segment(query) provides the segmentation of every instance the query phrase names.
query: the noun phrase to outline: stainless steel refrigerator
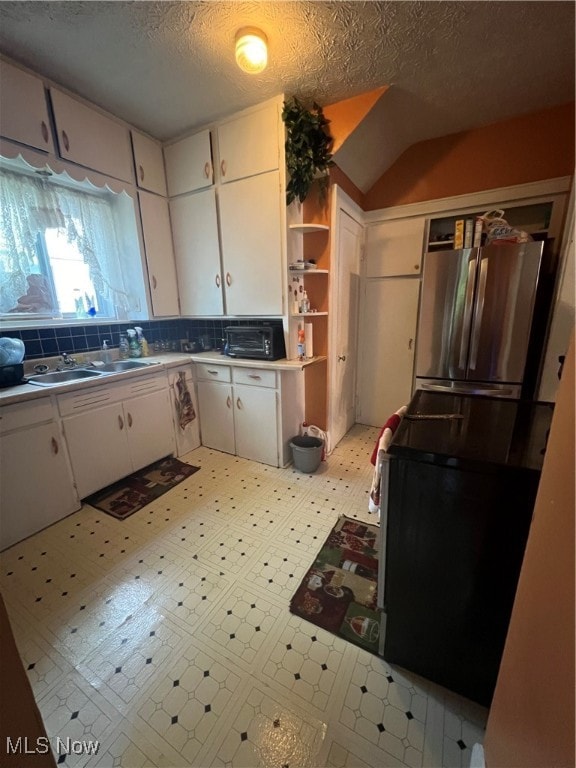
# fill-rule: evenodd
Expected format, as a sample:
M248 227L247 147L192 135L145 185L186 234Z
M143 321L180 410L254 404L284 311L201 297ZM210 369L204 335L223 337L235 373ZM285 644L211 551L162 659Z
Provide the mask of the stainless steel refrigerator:
M425 255L416 354L416 389L423 389L516 398L534 396L546 326L549 303L549 267L544 264L546 250L544 241L523 244L507 244L467 249L429 252Z

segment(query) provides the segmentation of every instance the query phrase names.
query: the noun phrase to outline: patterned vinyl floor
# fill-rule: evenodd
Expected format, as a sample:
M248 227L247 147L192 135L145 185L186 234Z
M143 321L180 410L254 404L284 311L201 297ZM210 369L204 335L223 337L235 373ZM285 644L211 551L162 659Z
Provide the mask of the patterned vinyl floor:
M60 766L138 767L217 766L230 768L387 767L461 768L470 764L472 744L483 740L487 710L400 669L288 613L288 602L340 514L374 523L367 510L372 468L369 459L377 434L375 429L356 424L314 476L301 474L292 468L276 469L201 447L182 458L202 470L123 522L88 507L0 554L0 587L8 608L15 637ZM93 741L99 742L96 754L87 754Z

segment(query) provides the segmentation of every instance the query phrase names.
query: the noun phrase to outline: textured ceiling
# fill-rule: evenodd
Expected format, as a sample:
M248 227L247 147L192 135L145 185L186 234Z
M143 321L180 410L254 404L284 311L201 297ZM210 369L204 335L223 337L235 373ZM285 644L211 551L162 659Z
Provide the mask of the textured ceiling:
M201 2L116 2L0 2L0 52L89 99L160 140L170 139L282 92L326 105L386 84L392 86L378 107L378 123L358 145L348 144L344 168L360 187L366 190L407 146L421 140L474 127L574 99L574 2L422 2L403 0L384 2L234 2L214 0ZM259 26L269 38L269 67L259 76L243 74L235 64L233 47L236 30L247 25Z

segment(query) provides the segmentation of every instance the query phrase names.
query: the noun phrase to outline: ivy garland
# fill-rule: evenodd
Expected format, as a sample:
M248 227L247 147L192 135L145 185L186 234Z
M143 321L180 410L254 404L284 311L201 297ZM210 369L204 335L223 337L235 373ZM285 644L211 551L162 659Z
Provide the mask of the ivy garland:
M305 200L314 181L318 178L321 198L325 195L328 184L327 169L333 165L331 149L333 141L327 130L329 122L324 116L322 108L314 102L312 110L306 109L295 97L284 102L282 116L286 129L285 155L289 179L286 189L286 201L288 206L297 198L301 203Z

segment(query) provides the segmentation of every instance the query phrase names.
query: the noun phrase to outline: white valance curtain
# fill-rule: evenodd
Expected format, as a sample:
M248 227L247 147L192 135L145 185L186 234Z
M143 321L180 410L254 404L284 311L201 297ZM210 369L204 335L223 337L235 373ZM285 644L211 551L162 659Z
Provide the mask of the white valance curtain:
M42 265L38 249L38 240L48 228L55 228L64 233L68 241L75 244L89 268L92 281L97 293L108 301L121 315L139 307L139 302L131 295L128 274L124 273L122 260L118 245L119 240L113 204L114 193L93 194L56 183L51 176L41 177L0 169L0 314L17 312L58 315L59 311L48 265Z

